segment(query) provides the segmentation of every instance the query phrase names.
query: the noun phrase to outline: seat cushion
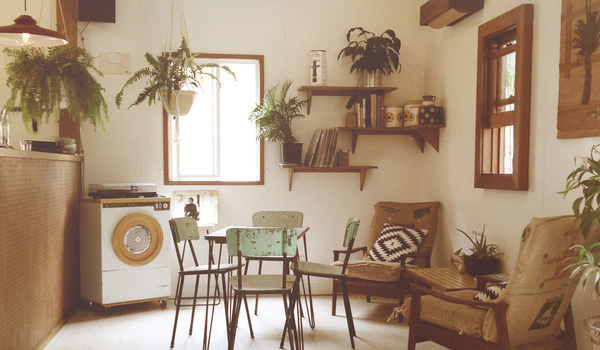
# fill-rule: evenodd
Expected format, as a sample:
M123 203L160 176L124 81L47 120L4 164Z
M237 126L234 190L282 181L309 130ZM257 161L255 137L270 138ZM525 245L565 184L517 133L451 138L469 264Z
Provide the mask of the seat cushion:
M306 275L322 277L337 278L345 276L342 272L342 266L337 266L318 263L306 261L298 261L298 270L302 275Z
M428 231L425 229L412 228L393 224L385 223L380 235L369 253L368 258L374 261L380 261L400 263L403 255L418 252L420 246L424 238ZM410 263L415 260L410 258L406 261Z
M477 338L481 338L484 320L488 310L451 303L426 295L421 297L421 307L420 320L443 328ZM466 300L472 300L478 291L476 290L461 290L459 291L445 293L447 295ZM407 298L403 304L394 311L401 314L408 320L410 316L410 305L413 298Z
M363 260L352 260L348 262L347 269L347 276L350 278L356 278L373 281L384 282L391 282L399 280L402 269L401 263L386 262ZM332 264L335 266L342 266L344 261L337 261Z

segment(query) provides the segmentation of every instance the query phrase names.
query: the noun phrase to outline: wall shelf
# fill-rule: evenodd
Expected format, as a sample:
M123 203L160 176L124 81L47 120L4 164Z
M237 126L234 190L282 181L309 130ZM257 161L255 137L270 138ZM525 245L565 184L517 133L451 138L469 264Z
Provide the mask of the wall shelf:
M484 0L430 0L420 7L420 26L429 26L432 28L439 29L445 26L451 26L472 14L482 9L484 5Z
M307 115L311 114L310 113L311 101L313 96L365 96L373 94L381 95L398 89L395 87L379 87L335 86L302 86L297 90L307 92Z
M339 130L346 131L350 131L352 134L352 153L355 153L356 146L359 135L410 135L415 139L422 153L424 152L425 140L439 153L439 129L446 126L442 124L443 125L425 125L411 126L402 128L380 127L340 127Z
M363 189L367 170L372 169L377 169L377 166L347 166L341 167L337 166L335 167L313 167L294 165L280 164L279 163L279 168L288 168L288 174L289 190L291 192L294 173L360 173L360 191L364 190Z

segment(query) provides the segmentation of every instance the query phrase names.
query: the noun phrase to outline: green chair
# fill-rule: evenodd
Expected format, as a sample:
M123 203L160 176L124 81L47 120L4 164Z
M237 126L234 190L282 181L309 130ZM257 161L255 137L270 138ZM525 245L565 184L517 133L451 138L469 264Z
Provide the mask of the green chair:
M169 224L179 265L178 280L176 288L175 297L176 312L174 321L172 337L170 347L174 346L175 337L179 313L181 306L192 306L192 312L189 331L189 335L192 335L195 311L197 304L199 281L200 276L208 276L207 289L207 303L201 305L206 306L203 346L204 350L208 349L210 342L209 322L208 318L209 312L209 306L213 307L210 322L210 329L212 329L213 318L214 314L214 307L217 303L218 294L221 289L226 300L226 290L225 275L235 270L238 265L230 264L220 264L216 265L212 263L212 256L207 259L211 264L205 265L200 265L199 261L192 242L200 239L199 229L195 220L190 218L175 218L169 220ZM185 276L194 276L196 277L193 301L191 305L181 305ZM212 303L209 301L212 275L215 277L214 296ZM187 267L185 265L186 253L190 253L193 264ZM218 287L219 279L221 275L222 288ZM228 315L228 309L226 301L225 304L225 314Z
M356 335L346 283L347 273L346 269L350 255L350 251L352 250L358 229L360 220L356 218L351 218L347 221L343 244L347 248L347 252L342 266L335 266L331 265L306 261L298 261L298 268L294 270L298 278L305 276L312 276L316 277L329 278L336 281L340 284L343 297L351 345L353 349L355 348L354 339ZM310 312L314 320L314 310L311 298L310 301Z
M303 213L298 211L258 211L252 215L252 227L286 227L297 228L303 226ZM262 272L263 261L281 261L281 259L277 257L247 257L246 259L245 274L247 274L250 263L250 261L258 261L258 274L260 275ZM259 295L256 296L254 314L257 315ZM310 287L310 281L308 281L309 289Z
M297 268L296 252L297 248L297 237L294 228L240 228L229 228L226 233L227 248L230 257L237 257L237 276L233 276L230 280L230 284L233 290L232 317L228 330L229 350L233 350L235 341L238 320L242 302L247 295L270 294L280 294L283 298L286 319L284 333L287 329L290 342L290 349L298 348L298 334L295 323L293 310L297 299L298 281L295 276L289 274L289 266L290 262ZM247 257L278 257L282 266L281 274L271 275L255 275L242 273L243 259Z

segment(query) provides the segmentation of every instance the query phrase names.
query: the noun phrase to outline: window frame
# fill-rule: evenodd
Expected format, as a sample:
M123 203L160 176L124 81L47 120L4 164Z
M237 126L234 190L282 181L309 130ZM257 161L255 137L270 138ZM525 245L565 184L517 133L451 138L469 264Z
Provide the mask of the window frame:
M524 4L479 26L477 62L476 134L474 188L514 190L523 191L528 190L529 141L530 121L532 53L533 31L533 4ZM515 91L513 111L495 113L503 115L500 123L490 121L490 117L494 111L497 100L497 78L493 76L497 71L494 61L496 57L490 54L491 42L507 38L505 34L515 29L516 44L509 46L516 52L515 63ZM486 166L484 160L485 156L494 157L490 144L485 143L497 127L513 125L513 174L495 174L485 173Z
M259 180L255 181L204 181L172 180L169 178L170 160L169 144L170 140L169 135L169 127L170 117L163 107L162 111L163 117L163 171L164 185L264 185L264 139L258 140L259 144ZM264 96L264 55L232 54L196 54L197 58L216 59L245 59L258 61L259 65L259 74L260 78L259 95L260 97Z

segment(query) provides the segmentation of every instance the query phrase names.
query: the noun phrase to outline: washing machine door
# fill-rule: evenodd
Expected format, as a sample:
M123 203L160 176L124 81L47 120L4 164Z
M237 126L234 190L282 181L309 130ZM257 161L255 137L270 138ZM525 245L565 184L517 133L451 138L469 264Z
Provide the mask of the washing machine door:
M142 213L134 213L127 216L121 220L114 230L112 240L114 251L120 260L129 265L136 266L142 266L147 264L154 260L161 250L163 243L163 232L161 226L156 219L149 215Z

